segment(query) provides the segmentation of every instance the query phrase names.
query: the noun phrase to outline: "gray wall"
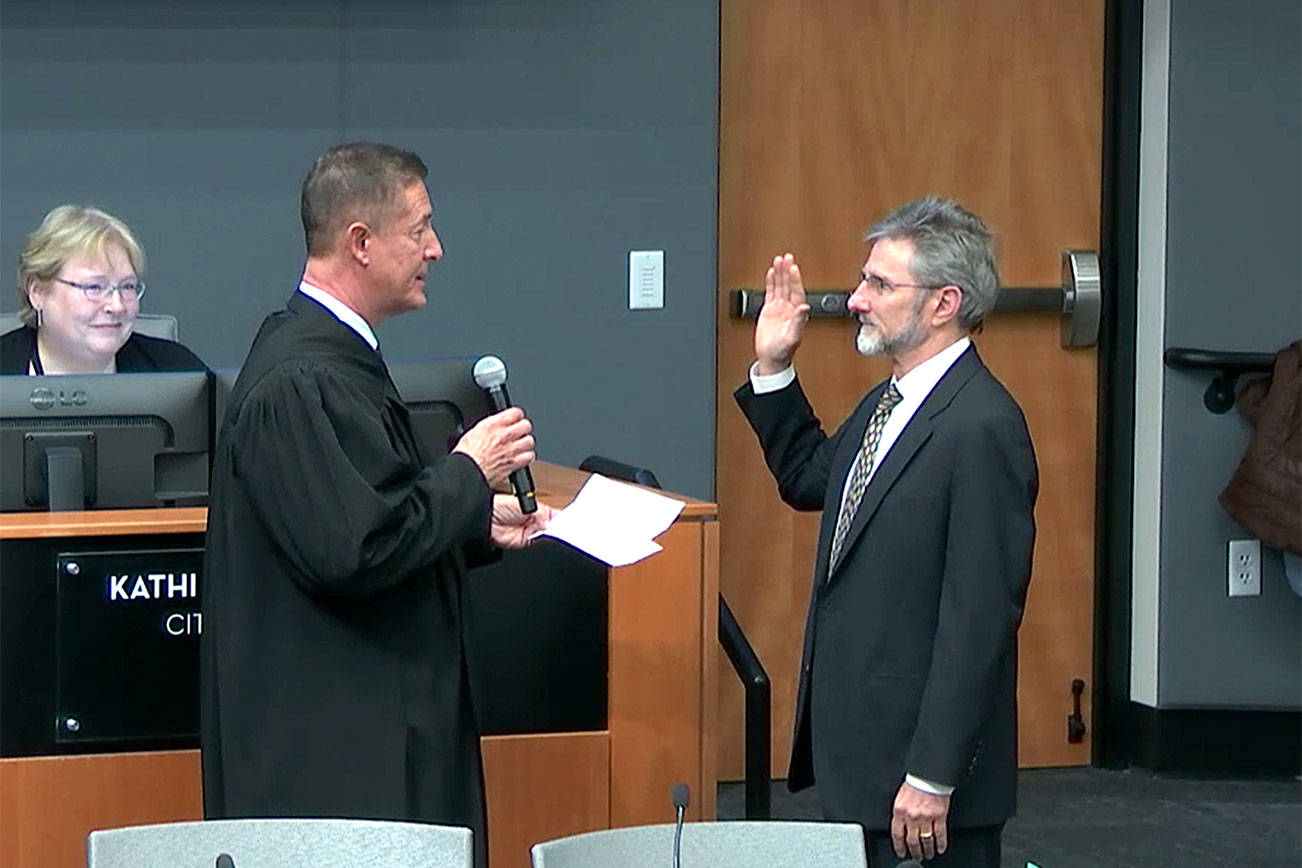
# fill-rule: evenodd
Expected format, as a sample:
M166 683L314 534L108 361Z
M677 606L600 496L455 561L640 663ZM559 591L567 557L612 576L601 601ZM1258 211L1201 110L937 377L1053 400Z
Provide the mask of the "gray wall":
M428 308L380 325L381 346L391 360L498 353L510 368L513 397L533 416L543 458L571 464L596 451L654 468L666 487L708 498L713 491L717 161L718 7L695 0L552 0L535 3L477 0L293 2L85 2L5 0L0 17L0 258L12 270L24 236L50 207L63 201L96 204L126 219L147 248L149 292L143 309L178 314L182 339L213 367L237 367L262 316L281 305L302 273L302 243L297 210L299 183L317 153L340 140L379 139L416 150L431 167L430 188L446 258L431 270ZM627 311L627 254L630 249L666 250L665 309ZM10 288L0 308L17 306Z
M1171 30L1165 314L1165 345L1269 353L1302 336L1302 270L1298 256L1302 228L1300 107L1302 103L1302 10L1295 0L1226 4L1217 0L1171 0ZM1161 585L1158 682L1160 706L1302 708L1302 601L1287 588L1279 552L1266 551L1261 597L1229 598L1226 592L1226 540L1251 537L1220 508L1215 499L1236 466L1252 430L1238 414L1212 415L1201 404L1209 375L1168 370L1165 377L1162 483Z

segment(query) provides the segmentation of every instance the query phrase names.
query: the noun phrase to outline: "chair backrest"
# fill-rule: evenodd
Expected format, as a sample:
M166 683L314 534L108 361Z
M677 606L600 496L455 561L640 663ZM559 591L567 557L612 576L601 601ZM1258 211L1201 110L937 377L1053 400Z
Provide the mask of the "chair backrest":
M682 868L805 868L867 868L863 829L856 824L768 821L686 822L681 837ZM623 868L663 868L671 863L675 824L663 824L598 831L537 844L532 849L533 868L594 868L612 866Z
M656 489L662 488L658 479L651 470L639 467L598 455L588 455L579 465L578 469L586 472L597 473L616 480L633 483Z
M228 854L231 868L453 868L472 868L472 832L469 828L400 822L334 819L239 819L148 825L90 832L87 845L87 868L215 868L219 856Z
M134 331L151 337L162 338L174 341L178 340L179 327L177 317L167 314L138 314L134 326ZM22 326L22 322L18 313L12 312L0 313L0 335Z

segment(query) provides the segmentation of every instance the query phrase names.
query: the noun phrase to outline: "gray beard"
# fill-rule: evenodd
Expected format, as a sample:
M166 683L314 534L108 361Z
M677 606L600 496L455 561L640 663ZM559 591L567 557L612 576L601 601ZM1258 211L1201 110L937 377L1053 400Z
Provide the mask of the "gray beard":
M856 335L856 350L865 357L874 357L883 356L893 358L918 346L926 340L927 336L926 328L922 322L919 309L905 326L894 335L885 335L880 327L870 332L862 323Z

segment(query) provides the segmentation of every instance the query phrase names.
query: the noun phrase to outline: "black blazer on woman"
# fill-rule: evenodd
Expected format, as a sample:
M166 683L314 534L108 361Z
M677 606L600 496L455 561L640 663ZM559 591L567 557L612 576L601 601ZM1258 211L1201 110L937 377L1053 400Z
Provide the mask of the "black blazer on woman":
M1015 813L1017 637L1030 575L1038 471L1021 409L969 348L943 376L887 452L867 488L846 539L840 564L828 575L829 550L845 479L885 383L876 386L830 439L823 432L799 384L758 396L747 383L735 396L757 433L783 500L799 510L823 510L799 686L789 784L793 791L816 783L828 818L858 822L872 831L888 830L895 796L907 773L955 787L948 818L954 828L995 825Z
M206 370L204 363L191 351L177 342L133 333L116 355L116 370L120 373L140 372L201 371ZM36 350L37 330L29 326L22 326L0 336L0 374L27 374L29 364Z

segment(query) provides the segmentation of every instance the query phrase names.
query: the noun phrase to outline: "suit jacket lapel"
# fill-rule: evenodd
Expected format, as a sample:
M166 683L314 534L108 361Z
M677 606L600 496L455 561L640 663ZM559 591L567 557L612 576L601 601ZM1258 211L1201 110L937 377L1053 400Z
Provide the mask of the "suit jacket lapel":
M935 386L893 444L874 474L864 494L847 534L843 551L847 553L879 507L887 492L894 486L917 452L933 433L936 417L943 413L958 392L982 365L974 346L970 346L955 362ZM822 522L819 553L821 567L815 575L823 576L827 568L831 531L835 526L840 494L849 466L848 462L840 471L840 484L829 485L829 489L836 488L836 498L831 507L830 520ZM857 426L860 440L868 422L867 417ZM844 553L836 573L849 559ZM857 452L859 440L855 440L855 448ZM826 580L831 581L835 575L829 575ZM876 407L875 399L868 404ZM873 392L879 395L881 388Z

